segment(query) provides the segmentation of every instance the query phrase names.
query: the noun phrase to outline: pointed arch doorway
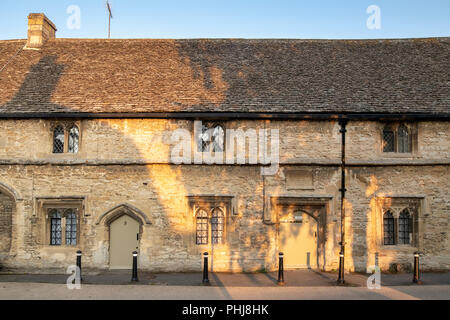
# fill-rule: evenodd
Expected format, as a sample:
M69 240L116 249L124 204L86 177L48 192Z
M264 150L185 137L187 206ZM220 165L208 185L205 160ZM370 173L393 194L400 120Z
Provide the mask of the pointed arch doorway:
M132 217L126 214L123 214L110 223L110 269L132 269L132 251L138 251L139 247L139 240L140 226L139 222Z
M139 251L140 245L140 240L142 237L145 225L151 225L151 222L145 213L130 204L121 204L109 210L100 216L96 221L96 225L102 225L105 227L104 231L106 232L105 237L108 241L109 265L109 269L132 269L132 251Z

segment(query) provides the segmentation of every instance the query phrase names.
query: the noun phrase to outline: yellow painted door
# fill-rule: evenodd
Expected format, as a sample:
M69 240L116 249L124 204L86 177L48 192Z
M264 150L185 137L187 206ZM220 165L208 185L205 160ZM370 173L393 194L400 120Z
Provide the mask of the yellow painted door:
M110 269L132 269L132 252L139 249L138 248L139 223L134 219L127 215L123 215L111 223L110 228Z
M302 219L300 222L294 220L290 221L280 222L279 237L280 251L284 253L284 268L288 269L303 268L317 268L317 221L306 213L301 213ZM300 215L300 213L296 213L296 217Z

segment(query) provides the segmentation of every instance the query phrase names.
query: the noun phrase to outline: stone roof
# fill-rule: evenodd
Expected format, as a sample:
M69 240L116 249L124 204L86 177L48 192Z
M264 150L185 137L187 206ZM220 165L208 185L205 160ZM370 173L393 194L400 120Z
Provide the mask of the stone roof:
M41 50L23 50L10 60L25 44L27 40L0 40L0 68L9 62L0 73L0 115L27 113L141 113L164 112L235 112L260 113L405 113L450 114L450 38L430 38L428 39L368 40L196 39L174 40L138 39L127 40L85 39L49 39Z

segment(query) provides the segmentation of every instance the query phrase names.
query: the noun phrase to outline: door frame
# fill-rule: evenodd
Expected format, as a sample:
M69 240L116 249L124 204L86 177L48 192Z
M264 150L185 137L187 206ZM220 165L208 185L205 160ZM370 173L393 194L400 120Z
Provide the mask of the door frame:
M306 213L315 219L317 223L317 268L323 270L327 264L326 249L326 245L329 234L329 230L327 230L327 222L331 217L333 197L326 195L315 196L299 195L279 195L275 196L269 196L270 221L276 226L276 242L277 250L273 258L276 265L278 264L278 253L280 250L280 217L288 210L295 212L301 211ZM320 209L318 210L310 210L312 209Z

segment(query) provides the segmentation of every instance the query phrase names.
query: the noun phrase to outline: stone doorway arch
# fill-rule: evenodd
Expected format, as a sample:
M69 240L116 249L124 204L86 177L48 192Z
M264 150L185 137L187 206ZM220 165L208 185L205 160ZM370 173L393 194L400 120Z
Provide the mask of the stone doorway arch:
M109 269L131 269L132 253L135 250L139 252L140 242L144 230L143 226L151 223L147 216L140 210L128 204L121 204L107 211L98 218L96 224L104 227L105 232L104 237L108 245L108 256L107 258Z
M12 245L12 241L13 217L16 211L16 202L18 198L18 194L12 189L4 184L0 183L0 269L1 267L1 261L5 259L10 253Z
M326 263L325 248L327 237L327 215L329 215L329 202L330 198L326 197L283 196L273 196L271 199L271 217L276 226L278 251L290 249L292 252L284 252L284 258L287 263L289 259L288 255L302 257L297 260L291 258L291 268L314 268L323 269ZM285 263L285 267L289 268L288 264Z

